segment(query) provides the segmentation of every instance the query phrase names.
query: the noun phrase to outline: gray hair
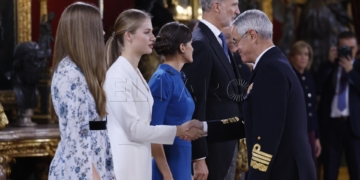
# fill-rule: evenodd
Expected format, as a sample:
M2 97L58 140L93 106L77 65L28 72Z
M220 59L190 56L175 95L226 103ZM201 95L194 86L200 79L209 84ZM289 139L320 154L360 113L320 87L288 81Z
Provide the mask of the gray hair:
M211 9L212 4L215 2L221 2L224 0L200 0L200 4L202 8L202 11L205 12L209 12Z
M256 31L259 35L261 37L266 40L271 39L272 39L273 31L273 25L265 13L259 10L253 9L254 10L249 10L245 11L242 13L233 21L232 26L235 26L239 35L243 35L244 34L248 31L252 29Z

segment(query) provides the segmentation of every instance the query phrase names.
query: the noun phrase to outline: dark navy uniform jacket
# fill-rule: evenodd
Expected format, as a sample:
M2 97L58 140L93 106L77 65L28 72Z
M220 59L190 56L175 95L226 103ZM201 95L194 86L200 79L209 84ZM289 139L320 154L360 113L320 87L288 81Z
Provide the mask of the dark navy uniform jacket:
M306 109L303 92L300 84L295 73L286 58L277 47L273 47L263 54L251 75L248 93L243 103L243 110L247 148L248 148L249 165L248 180L316 180L315 166L312 159L310 146L308 141ZM218 121L208 121L208 141L218 141L225 140L229 138L239 138L241 133L236 129L241 122L238 118L231 118Z
M296 74L302 87L304 93L305 99L306 110L307 112L308 132L314 131L315 133L316 138L319 138L319 131L317 114L316 105L316 92L315 87L314 80L311 74L311 73L306 71L302 74L295 69L293 70Z
M250 84L248 84L250 77L251 71L248 65L245 64L242 60L240 56L236 51L234 54L233 52L233 57L237 67L238 67L239 72L241 76L241 82L239 83L244 83L240 86L246 87ZM246 93L246 89L244 92Z

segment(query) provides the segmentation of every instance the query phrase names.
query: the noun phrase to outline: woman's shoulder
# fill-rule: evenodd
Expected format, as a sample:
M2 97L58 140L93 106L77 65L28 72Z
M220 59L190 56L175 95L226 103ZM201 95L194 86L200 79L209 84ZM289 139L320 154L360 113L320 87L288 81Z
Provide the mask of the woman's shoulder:
M67 74L69 76L84 76L83 73L83 72L69 57L65 57L65 58L61 60L56 69L55 74Z
M173 80L172 76L173 76L172 72L165 69L159 67L154 73L149 81L149 86L154 83L171 83Z
M115 61L109 68L106 73L106 76L112 76L110 77L116 76L116 77L120 75L123 76L127 74L125 73L124 73L126 69L125 70L126 66L126 63L128 63L126 59L124 57L120 56L115 60Z

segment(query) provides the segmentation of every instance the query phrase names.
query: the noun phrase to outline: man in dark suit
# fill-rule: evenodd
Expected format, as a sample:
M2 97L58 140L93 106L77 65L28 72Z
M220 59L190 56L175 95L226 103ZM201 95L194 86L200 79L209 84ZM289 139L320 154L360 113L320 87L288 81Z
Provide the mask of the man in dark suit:
M240 12L238 8L238 0L200 0L203 12L202 19L199 23L197 28L193 31L193 41L192 45L194 49L193 56L194 62L190 64L186 64L182 69L185 73L188 80L186 85L195 102L195 110L193 118L201 120L212 119L222 119L237 116L242 118L241 107L241 98L239 94L241 88L239 84L240 75L231 56L226 43L225 37L220 30L230 24ZM233 180L235 176L237 148L237 140L215 143L209 143L203 138L192 142L192 152L194 175L194 180ZM242 131L244 137L244 129L238 129Z
M249 85L248 82L250 77L251 71L250 67L245 63L242 60L238 52L238 48L234 45L233 40L233 38L231 32L232 26L227 26L229 27L226 27L221 30L224 35L225 35L228 47L231 54L230 54L234 60L234 62L235 62L240 74L241 79L242 87L246 87ZM246 90L245 88L244 90Z
M357 40L355 35L351 32L344 32L339 34L338 39L338 47L343 49L338 51L338 58L334 60L330 60L321 65L318 72L317 85L318 92L321 96L319 107L319 119L321 139L323 150L322 154L324 166L324 179L329 180L336 180L338 176L338 171L342 155L343 149L345 149L345 154L350 176L350 179L360 179L360 93L360 61L355 59L357 49ZM344 49L348 49L347 53Z
M235 43L239 49L240 56L245 63L254 63L254 69L249 81L250 85L244 98L243 106L244 120L249 161L249 165L248 180L315 180L316 178L314 163L312 159L310 147L307 134L307 122L305 105L303 92L300 84L286 57L282 54L279 48L275 47L272 41L272 33L273 26L266 14L258 10L249 10L242 13L233 23L233 28L232 32ZM209 142L226 140L233 138L238 138L242 135L239 130L240 118L236 117L219 121L207 121L208 133L207 138Z

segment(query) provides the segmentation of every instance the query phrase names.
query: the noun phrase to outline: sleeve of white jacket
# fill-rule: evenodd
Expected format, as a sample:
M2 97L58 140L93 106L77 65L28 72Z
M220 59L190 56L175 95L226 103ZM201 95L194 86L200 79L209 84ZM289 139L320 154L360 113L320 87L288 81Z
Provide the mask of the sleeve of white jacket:
M140 117L137 110L135 105L135 101L131 91L131 81L121 78L115 78L107 77L104 87L107 97L108 105L107 105L113 114L113 115L123 128L126 133L131 141L140 142L146 142L160 144L173 144L176 133L176 126L170 126L162 125L154 126L144 123L144 121L140 121ZM140 103L147 103L145 102L137 102Z

